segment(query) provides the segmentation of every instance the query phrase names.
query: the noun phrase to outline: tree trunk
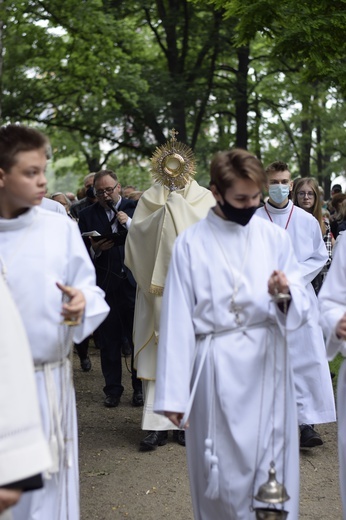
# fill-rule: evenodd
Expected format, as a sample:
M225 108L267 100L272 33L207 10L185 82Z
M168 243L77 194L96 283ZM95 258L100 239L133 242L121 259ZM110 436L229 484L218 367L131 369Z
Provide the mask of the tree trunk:
M323 142L322 127L320 117L317 118L316 130L317 152L317 178L320 186L322 186L324 191L324 200L328 200L330 197L330 192L331 182L330 177L324 174L326 166L330 163L330 155L325 155L323 152ZM326 106L325 101L322 101L322 107L325 112Z
M310 176L310 161L312 142L312 128L310 112L310 96L306 96L302 101L301 124L301 146L300 169L300 176L305 177Z
M247 126L248 114L248 97L247 88L249 61L249 46L243 46L237 50L238 62L238 68L236 82L236 97L235 101L236 117L236 146L242 148L247 149L248 141L248 130Z
M261 119L262 121L259 105L258 95L256 93L255 98L255 103L254 108L255 114L254 143L254 148L255 148L254 152L256 156L260 161L261 159L261 146L260 131Z

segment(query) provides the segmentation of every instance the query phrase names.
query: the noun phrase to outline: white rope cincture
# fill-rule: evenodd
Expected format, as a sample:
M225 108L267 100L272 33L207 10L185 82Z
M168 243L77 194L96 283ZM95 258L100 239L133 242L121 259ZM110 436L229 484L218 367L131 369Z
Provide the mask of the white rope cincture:
M210 355L211 361L210 365L211 375L210 373L211 390L208 426L208 436L205 442L209 447L210 444L210 456L208 450L205 454L205 466L207 470L207 477L208 485L205 493L205 497L215 501L219 496L219 466L218 464L219 460L216 451L216 434L215 427L216 423L215 410L215 368L213 352L211 347L212 343L211 341L210 346L211 351Z
M49 445L52 461L51 467L46 470L44 478L51 479L52 475L59 472L59 462L64 450L64 445L63 434L61 426L61 411L60 413L56 388L54 380L53 371L56 368L63 370L64 366L67 362L67 358L60 361L35 365L35 372L42 371L44 375L44 379L46 388L49 413Z
M206 497L212 500L216 500L219 496L219 458L217 454L215 440L216 436L215 397L215 370L213 353L211 353L211 389L212 389L208 421L208 435L205 440L204 465L206 476L208 483L205 493ZM211 332L195 338L202 343L200 360L196 375L185 412L179 426L182 430L188 421L195 396L200 377L204 366L208 351L211 349L212 341L215 337L219 337L236 333L242 333L246 334L247 330L259 328L268 328L271 324L267 321L260 323L256 323L219 332ZM193 360L191 374L191 380L197 358L198 348L196 347Z

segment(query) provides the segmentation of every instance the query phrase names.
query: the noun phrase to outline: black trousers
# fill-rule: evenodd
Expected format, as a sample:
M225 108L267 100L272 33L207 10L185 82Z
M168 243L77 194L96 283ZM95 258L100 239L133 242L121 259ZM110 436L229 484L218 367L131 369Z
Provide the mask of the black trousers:
M88 355L88 351L89 345L90 336L86 337L81 343L77 344L75 342L74 346L81 361L85 359Z
M136 289L129 282L126 278L119 278L114 285L109 284L105 299L110 307L110 311L107 317L94 333L95 338L100 349L101 367L105 382L103 390L106 395L113 395L119 397L122 395L124 388L122 384L122 350L123 336L127 337L132 350L131 361L131 377L133 390L142 390L142 382L137 378L137 374L133 367L133 355L134 351L132 338Z

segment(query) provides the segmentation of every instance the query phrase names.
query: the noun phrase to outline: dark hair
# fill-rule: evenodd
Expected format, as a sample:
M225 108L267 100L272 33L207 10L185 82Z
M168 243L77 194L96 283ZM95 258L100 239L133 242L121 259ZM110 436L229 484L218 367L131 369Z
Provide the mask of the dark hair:
M111 170L102 170L96 173L95 172L94 180L93 182L94 186L98 179L99 179L105 176L111 176L117 183L118 181L118 179L116 174Z
M37 130L33 128L18 124L8 124L8 125L0 127L0 167L5 171L9 171L16 162L16 157L18 153L41 149L44 148L46 152L47 158L50 156L50 149L49 142L46 136Z
M331 189L332 193L342 193L342 188L340 184L335 184Z
M231 150L217 153L212 160L210 168L210 185L215 185L219 192L223 196L228 188L232 187L236 178L251 179L261 190L265 181L265 175L262 163L253 155L247 151L242 149L233 149Z
M339 208L342 203L346 198L346 194L340 193L335 194L330 201L329 205L333 208L335 209L336 213L338 213L339 209Z
M270 173L275 172L289 171L288 164L282 161L274 161L265 168L265 170L266 174Z

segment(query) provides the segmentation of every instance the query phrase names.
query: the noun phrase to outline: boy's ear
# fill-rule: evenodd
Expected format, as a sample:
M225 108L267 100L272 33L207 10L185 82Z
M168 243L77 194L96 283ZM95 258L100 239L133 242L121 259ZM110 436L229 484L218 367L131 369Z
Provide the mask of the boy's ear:
M215 184L210 184L210 190L215 196L215 194L219 194L219 193Z
M220 193L217 188L216 185L212 184L210 186L210 190L212 193L216 201L222 201L222 197L221 197Z
M218 195L219 193L216 186L214 185L216 184L211 184L210 186L210 190L214 196L214 197Z

